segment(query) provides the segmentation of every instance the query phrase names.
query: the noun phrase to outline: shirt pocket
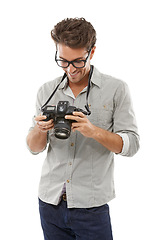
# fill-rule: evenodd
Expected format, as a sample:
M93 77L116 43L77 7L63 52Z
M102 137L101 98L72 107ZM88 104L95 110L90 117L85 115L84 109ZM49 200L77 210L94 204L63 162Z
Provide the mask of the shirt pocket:
M113 109L111 105L109 104L103 104L101 105L100 105L96 107L92 107L92 106L90 107L91 113L91 114L88 118L92 124L93 124L98 127L108 130L113 126Z

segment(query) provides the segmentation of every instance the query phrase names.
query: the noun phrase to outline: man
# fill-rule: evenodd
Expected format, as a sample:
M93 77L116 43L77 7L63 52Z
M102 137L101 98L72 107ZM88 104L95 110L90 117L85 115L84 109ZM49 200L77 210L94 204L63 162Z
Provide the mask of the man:
M74 239L91 240L113 240L112 231L110 219L108 202L115 197L114 183L113 179L114 159L114 153L126 156L132 156L139 150L139 137L137 130L136 122L127 85L122 81L101 73L94 67L89 64L95 53L96 33L92 25L83 18L66 19L58 23L50 33L56 45L56 52L55 59L59 67L63 68L66 78L60 83L61 77L44 84L38 91L36 107L36 115L31 128L27 137L27 143L30 150L33 154L39 153L46 149L48 143L47 156L43 166L39 189L39 205L41 222L45 240ZM75 111L69 115L65 115L63 119L70 121L74 120L71 126L72 130L70 136L65 140L57 138L54 134L55 122L51 119L45 122L46 116L41 114L41 110L51 94L58 85L55 93L49 100L49 106L57 106L60 101L68 101L70 105L83 110L85 105L88 112L92 113L87 116L81 110Z

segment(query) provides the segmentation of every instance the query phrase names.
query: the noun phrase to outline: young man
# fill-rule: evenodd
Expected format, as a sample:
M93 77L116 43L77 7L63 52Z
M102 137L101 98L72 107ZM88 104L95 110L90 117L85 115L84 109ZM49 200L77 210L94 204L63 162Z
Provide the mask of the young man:
M135 117L133 110L128 88L124 82L107 75L101 73L94 67L90 63L95 51L96 33L92 25L83 18L66 19L58 23L50 33L56 45L56 52L55 59L59 67L63 68L66 77L60 85L61 77L44 84L38 91L36 107L36 115L31 128L27 137L27 143L30 150L33 154L39 153L46 149L48 143L47 156L43 166L39 189L39 205L41 222L45 240L81 239L82 240L113 240L110 218L108 202L115 197L114 183L113 179L114 159L114 153L126 156L132 156L139 150L139 137ZM85 110L84 106L86 105L87 112L92 112L88 116L78 109L71 114L64 116L64 120L69 122L73 120L71 127L72 130L70 136L65 140L57 138L54 134L56 124L53 119L44 122L46 116L41 114L41 108L58 85L58 88L48 103L51 109L58 105L59 101L68 101L70 105ZM85 103L89 100L89 104Z

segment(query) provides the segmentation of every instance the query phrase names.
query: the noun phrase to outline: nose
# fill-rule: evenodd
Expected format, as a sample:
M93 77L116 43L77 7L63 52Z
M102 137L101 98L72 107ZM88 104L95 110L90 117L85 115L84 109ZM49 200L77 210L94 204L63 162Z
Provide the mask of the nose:
M76 69L71 62L67 68L67 70L69 73L73 73L77 70Z

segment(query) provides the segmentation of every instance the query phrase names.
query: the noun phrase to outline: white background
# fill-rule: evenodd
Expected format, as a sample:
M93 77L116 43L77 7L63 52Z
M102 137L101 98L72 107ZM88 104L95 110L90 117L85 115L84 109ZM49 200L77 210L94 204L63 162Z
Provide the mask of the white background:
M163 86L164 74L164 10L162 0L145 0L85 1L56 1L49 0L5 1L0 3L0 94L1 112L0 123L1 135L0 184L0 238L4 240L14 239L21 240L35 239L39 240L43 239L38 210L37 194L42 164L46 153L36 156L31 155L26 148L25 139L33 116L37 90L45 82L51 80L58 76L62 75L62 70L57 67L54 61L55 47L50 35L50 31L56 23L67 17L84 17L93 24L97 32L97 49L92 63L102 72L124 80L128 83L132 97L141 139L141 149L133 158L115 156L115 174L116 198L109 203L112 221L114 240L145 240L164 239L163 221L164 211L164 198L163 194L164 176L164 158L163 154L164 122L163 106L164 102Z

